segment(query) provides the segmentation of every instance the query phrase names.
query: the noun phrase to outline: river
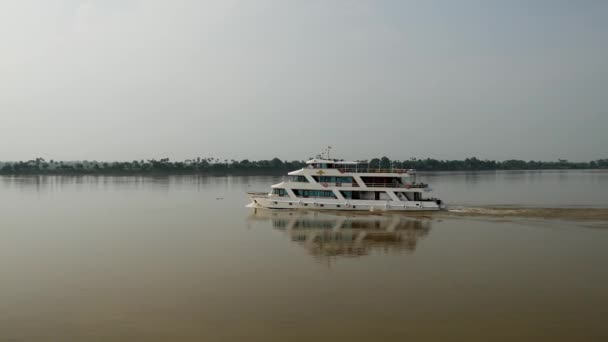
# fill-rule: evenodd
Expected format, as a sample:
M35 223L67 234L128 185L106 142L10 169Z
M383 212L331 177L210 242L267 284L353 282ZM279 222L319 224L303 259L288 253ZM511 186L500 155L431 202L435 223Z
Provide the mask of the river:
M0 177L0 341L395 341L498 340L537 341L608 340L608 268L608 171L523 171L519 172L423 173L419 175L452 210L435 214L413 215L377 213L369 214L253 210L247 208L246 191L263 191L282 177L211 177L189 176L161 177Z

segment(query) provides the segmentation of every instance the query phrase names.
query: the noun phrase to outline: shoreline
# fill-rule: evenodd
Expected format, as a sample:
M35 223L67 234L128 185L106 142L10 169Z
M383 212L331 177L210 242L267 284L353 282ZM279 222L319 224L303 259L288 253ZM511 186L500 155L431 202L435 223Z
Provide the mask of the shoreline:
M122 176L126 177L133 176L139 177L144 176L217 176L221 177L226 176L287 176L287 173L294 170L282 169L273 169L269 170L249 171L244 170L224 171L187 172L178 172L174 171L166 172L159 171L143 172L49 172L17 173L4 173L0 172L0 177L3 176ZM608 172L608 168L592 169L571 168L569 169L522 169L504 170L502 169L492 170L428 170L424 171L418 170L418 174L424 175L425 174L430 175L439 173L444 174L452 174L489 173L535 172L560 172L575 171L598 172Z

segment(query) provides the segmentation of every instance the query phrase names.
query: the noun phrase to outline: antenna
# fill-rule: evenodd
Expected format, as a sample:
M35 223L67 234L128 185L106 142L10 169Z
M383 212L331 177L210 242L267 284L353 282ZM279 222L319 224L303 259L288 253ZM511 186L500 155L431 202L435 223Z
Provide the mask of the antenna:
M319 156L318 154L318 158L322 159L326 159L329 160L330 158L330 154L331 146L327 146Z

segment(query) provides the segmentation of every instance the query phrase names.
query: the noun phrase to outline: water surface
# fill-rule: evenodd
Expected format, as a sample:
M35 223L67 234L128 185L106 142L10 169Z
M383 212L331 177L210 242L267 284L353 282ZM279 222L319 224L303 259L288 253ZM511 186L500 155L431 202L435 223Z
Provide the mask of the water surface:
M539 341L606 340L608 333L604 320L608 315L608 231L601 221L506 216L358 214L252 210L243 207L248 201L243 192L264 190L281 177L185 177L0 177L0 268L2 275L0 297L0 341L227 341L234 340L263 341L337 341L470 340ZM428 174L424 177L453 208L500 206L511 208L608 208L608 172L551 171L547 172L457 173Z

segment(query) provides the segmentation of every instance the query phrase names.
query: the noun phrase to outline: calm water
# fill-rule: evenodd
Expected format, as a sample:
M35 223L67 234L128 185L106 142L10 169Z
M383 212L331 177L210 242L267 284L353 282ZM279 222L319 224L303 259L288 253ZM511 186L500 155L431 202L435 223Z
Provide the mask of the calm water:
M167 178L109 177L0 177L0 341L376 341L425 341L470 340L539 341L608 340L608 229L603 222L591 229L585 221L535 220L493 217L374 215L345 215L334 213L252 211L243 207L248 201L243 192L264 190L281 177L171 177ZM608 172L545 172L479 173L425 174L424 178L452 206L608 207Z

